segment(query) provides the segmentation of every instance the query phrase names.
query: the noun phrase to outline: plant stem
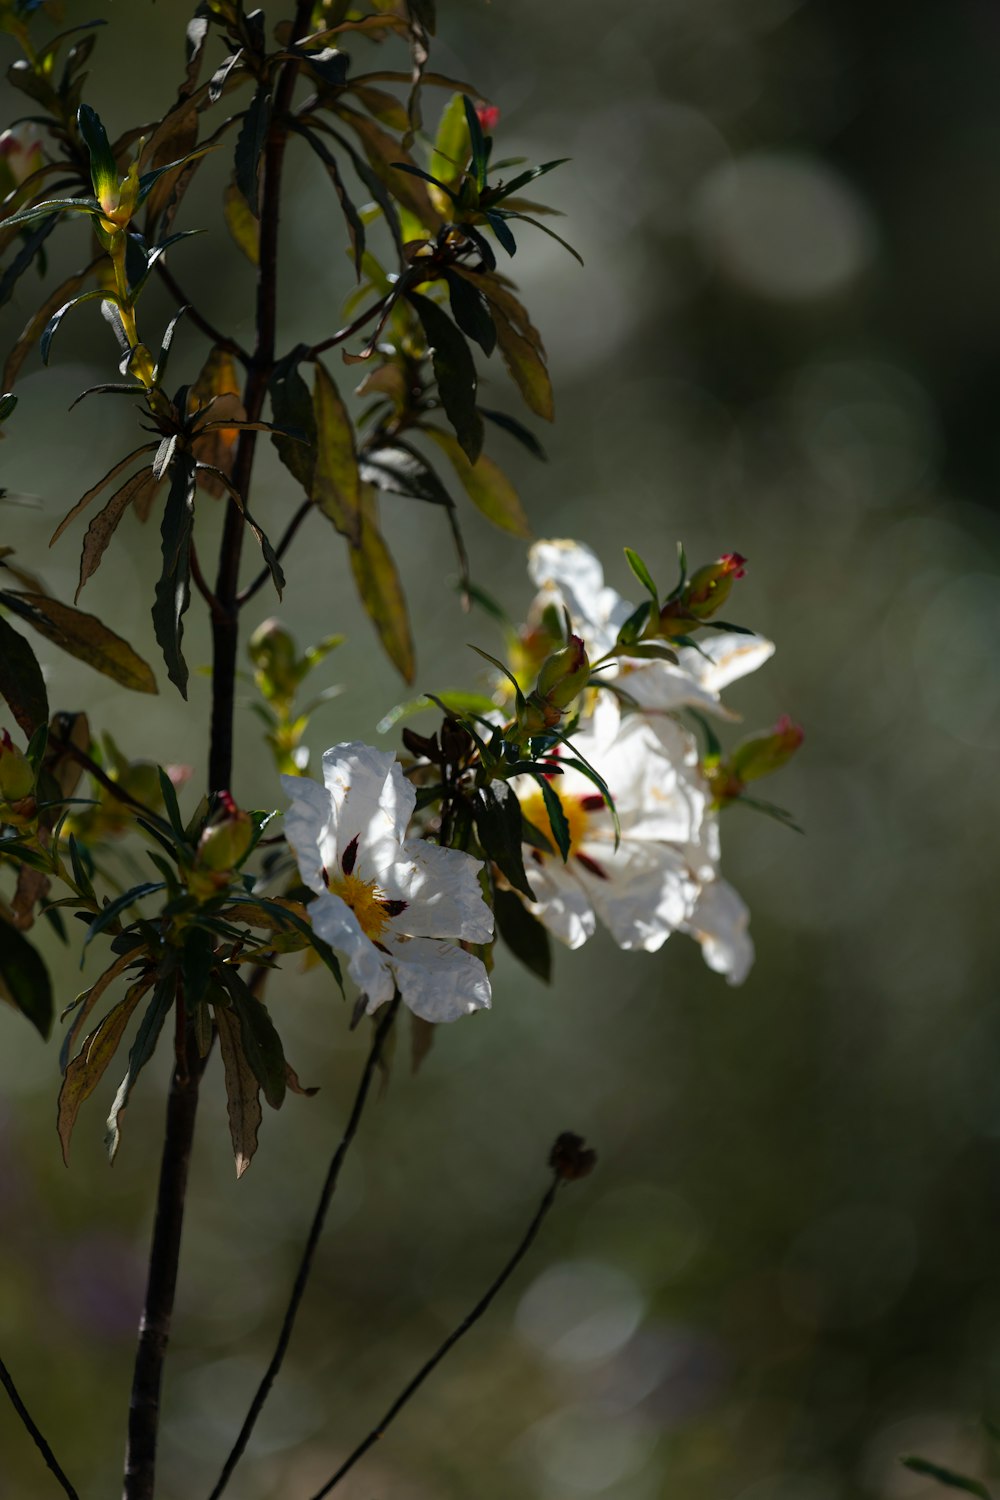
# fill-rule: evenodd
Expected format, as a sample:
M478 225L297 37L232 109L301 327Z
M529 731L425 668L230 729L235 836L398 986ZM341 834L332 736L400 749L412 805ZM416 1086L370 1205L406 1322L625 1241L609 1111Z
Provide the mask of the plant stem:
M378 1423L311 1500L322 1500L375 1444L419 1388L455 1345L486 1312L491 1303L529 1250L555 1200L556 1194L564 1179L557 1172L546 1191L532 1220L513 1254L485 1293L457 1328L450 1334L410 1381L391 1405Z
M277 324L277 262L281 182L288 135L287 119L291 107L299 64L290 60L283 65L275 90L272 124L264 154L256 308L256 344L249 364L243 399L247 422L259 421L274 365ZM213 690L209 779L210 791L228 790L232 779L233 735L239 612L239 568L245 524L240 508L229 498L215 589L219 609L212 619L213 655ZM241 430L232 475L233 488L247 500L255 455L257 432ZM298 0L290 37L290 45L307 31L312 0Z
M300 1262L273 1356L252 1400L239 1434L208 1500L218 1500L242 1455L286 1354L299 1307L306 1289L328 1208L337 1184L341 1167L358 1128L376 1069L380 1062L384 1044L400 1004L398 990L380 1018L345 1130L331 1160Z
M7 1392L15 1411L40 1452L47 1467L61 1486L69 1500L79 1500L78 1493L65 1474L55 1457L49 1445L27 1410L5 1364L0 1359L0 1383Z
M200 1058L190 1035L185 1055L177 1059L170 1088L145 1302L139 1332L129 1414L123 1500L153 1500L161 1386L175 1293L188 1172L193 1142L199 1083L207 1059Z
M307 497L299 506L274 549L276 557L280 560L284 555L303 521L313 508L313 501ZM270 569L265 567L249 585L239 595L239 606L243 607L267 582L271 576Z

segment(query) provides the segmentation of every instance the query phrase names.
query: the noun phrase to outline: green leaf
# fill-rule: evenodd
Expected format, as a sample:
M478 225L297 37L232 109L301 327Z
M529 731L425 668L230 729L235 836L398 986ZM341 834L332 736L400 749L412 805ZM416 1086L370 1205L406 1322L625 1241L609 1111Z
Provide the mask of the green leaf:
M226 1004L215 1003L214 1012L224 1070L228 1114L237 1178L242 1176L256 1152L262 1115L259 1095L260 1086L244 1050L239 1019Z
M259 217L259 182L261 158L267 139L271 113L271 95L268 89L263 85L257 89L246 113L237 141L235 151L235 182L255 219Z
M528 772L538 784L541 790L552 833L564 864L568 860L571 844L571 830L561 800L548 779L541 771L532 769Z
M530 538L532 532L518 495L512 484L496 463L484 454L472 465L452 434L424 423L421 427L447 454L466 493L483 515L501 529L521 538Z
M204 1000L212 970L214 957L214 945L210 934L203 929L189 925L184 935L184 941L181 953L181 968L185 1005L190 1013Z
M175 788L169 776L162 766L157 765L157 773L164 806L171 827L179 843L183 845L189 841L182 818Z
M529 169L508 181L504 182L502 190L498 193L492 188L488 195L488 200L491 204L501 202L531 182L568 162L571 158L563 158L550 161Z
M430 163L431 175L452 187L458 182L471 153L469 130L466 118L462 93L455 93L442 113L435 138L434 149Z
M97 917L90 922L83 943L84 948L102 931L108 927L125 911L140 900L165 888L164 882L146 882L131 888L107 903Z
M304 345L299 347L277 365L269 385L274 424L285 431L271 433L271 440L283 465L296 478L308 495L312 497L317 437L315 410L309 388L298 367L305 350ZM296 441L285 432L300 434L302 441Z
M469 643L471 649L498 669L508 680L514 688L516 706L520 711L525 706L526 702L522 691L514 675L500 660L478 647Z
M95 617L75 609L45 595L20 591L0 591L0 603L66 652L131 690L146 693L156 693L157 689L152 671L130 646Z
M43 364L48 364L52 341L65 315L74 308L87 301L98 299L117 303L116 294L104 288L98 288L85 292L73 297L56 310L47 323L40 337L39 348Z
M351 567L361 600L391 660L408 683L413 681L415 673L415 656L408 614L399 574L376 522L372 516L362 513L360 539L350 549Z
M551 383L546 366L541 338L521 304L493 274L475 274L455 266L455 273L472 281L490 304L496 328L498 346L507 369L530 409L537 415L551 421L555 415Z
M438 704L443 704L446 711L460 717L465 713L476 715L485 715L495 712L496 706L490 698L480 694L460 691L443 692L434 698L424 695L397 704L384 715L375 726L377 733L389 733L396 725L420 712L426 711Z
M105 1144L110 1162L114 1161L120 1144L121 1116L127 1106L132 1089L142 1069L153 1054L165 1019L174 1006L176 995L176 973L171 965L158 979L150 1003L140 1024L128 1057L128 1069L116 1094L106 1124Z
M619 629L616 644L631 646L637 642L650 617L652 606L649 601L642 601L623 623Z
M468 97L463 95L463 104L469 136L472 158L472 172L480 193L485 188L487 179L489 151L474 104Z
M0 422L5 421L13 412L16 407L19 398L11 392L0 394Z
M16 227L23 227L55 213L77 211L96 217L102 217L101 207L94 198L68 198L47 200L0 220L0 228L4 231Z
M4 306L10 299L20 278L38 255L40 271L44 264L44 253L39 255L45 240L55 227L58 221L58 216L53 214L46 220L30 235L26 236L23 245L0 279L0 307Z
M28 737L40 726L48 723L49 713L46 689L41 669L33 652L27 642L0 615L0 694L7 703L18 725Z
M474 464L481 453L483 442L483 423L476 407L477 378L474 362L467 343L456 327L438 305L417 292L408 292L407 296L421 321L431 351L432 363L440 397L449 421L469 461Z
M547 461L547 454L533 433L516 419L503 412L487 409L480 406L479 410L481 415L516 439L532 456L541 461Z
M275 1109L280 1108L286 1092L286 1065L282 1045L265 1006L254 996L238 971L232 965L223 965L219 972L220 979L228 992L239 1021L244 1054L270 1105Z
M505 221L505 216L498 213L487 213L486 218L498 241L512 258L516 253L517 247L515 238Z
M496 781L477 788L474 809L478 839L485 852L515 889L531 900L536 899L529 883L523 861L522 815L517 795L507 782Z
M528 214L521 212L508 211L503 217L508 218L513 218L530 224L558 243L563 248L583 267L584 261L580 255L572 245L548 226ZM498 215L490 215L491 225Z
M626 559L631 570L637 579L650 594L653 602L653 607L659 611L659 601L658 590L646 565L638 553L626 546L624 550Z
M23 1014L46 1040L50 1034L54 1010L51 983L47 970L40 956L20 931L4 921L0 921L0 996Z
M339 987L343 991L342 973L339 961L330 946L316 934L310 923L302 920L297 914L281 904L255 895L252 900L255 905L272 916L280 927L291 927L304 937L334 977Z
M903 1465L914 1472L936 1480L941 1485L978 1496L982 1500L992 1500L991 1492L981 1481L965 1476L917 1456L905 1456L900 1460Z
M351 242L356 272L360 279L366 243L365 227L355 205L346 190L337 160L318 136L304 126L299 126L299 133L303 135L322 163L338 198Z
M89 105L81 105L77 113L77 123L90 157L91 176L95 194L103 202L109 195L116 196L119 182L116 162L105 129L97 113Z
M448 491L423 457L412 449L398 442L394 444L388 443L366 452L361 468L362 479L384 491L451 508L454 503Z
M361 534L360 482L352 423L335 385L324 365L317 360L313 398L316 434L316 449L312 496L316 504L333 523L338 532L357 545Z
M480 345L487 357L493 353L497 340L495 325L486 300L470 282L446 268L445 277L448 286L451 309L455 322L464 334Z
M185 699L187 695L188 668L182 652L183 619L190 602L190 547L193 530L195 483L196 475L192 461L186 458L175 465L161 526L162 572L156 586L152 616L156 638L163 654L169 677Z
M96 1088L121 1041L128 1023L137 1005L152 984L151 977L142 977L131 986L123 999L114 1006L85 1040L79 1054L67 1065L57 1104L57 1129L61 1143L64 1162L68 1167L71 1136L80 1107Z
M528 911L524 904L514 892L497 889L494 900L494 911L499 935L517 958L534 974L548 984L551 980L552 958L551 943L549 933L539 920Z

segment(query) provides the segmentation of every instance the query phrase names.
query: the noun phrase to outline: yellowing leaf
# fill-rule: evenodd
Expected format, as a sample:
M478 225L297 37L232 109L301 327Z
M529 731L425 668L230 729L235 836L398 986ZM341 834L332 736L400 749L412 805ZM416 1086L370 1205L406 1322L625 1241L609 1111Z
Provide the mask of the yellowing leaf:
M415 674L415 657L407 609L398 572L374 517L367 512L362 515L360 542L351 546L350 555L352 569L360 597L389 657L408 683L413 681Z
M351 421L332 379L324 366L317 362L313 399L317 438L312 498L341 534L358 543L361 531L360 506L360 482Z
M126 687L138 692L155 693L157 689L152 670L127 643L96 618L40 594L0 590L0 603L66 652Z
M223 205L225 223L234 242L249 262L256 268L259 263L259 239L260 233L259 222L252 214L243 195L234 182L230 182L225 191Z
M472 275L456 265L454 272L470 281L489 301L493 315L498 344L507 369L530 409L546 420L554 420L554 407L552 388L545 361L545 351L539 334L532 324L524 307L501 283L493 273Z
M58 1099L57 1128L61 1143L64 1162L68 1165L71 1136L80 1107L96 1088L121 1041L128 1023L138 1003L152 986L152 977L144 977L131 986L126 995L104 1018L86 1039L78 1056L68 1065Z
M449 457L467 494L484 516L500 528L518 537L527 538L533 534L516 490L498 465L485 455L481 455L475 464L471 464L453 434L425 424L422 430L438 444Z
M206 464L230 478L239 431L237 427L215 427L215 423L229 419L239 423L246 420L238 371L231 355L217 347L212 350L189 393L188 402L189 413L212 402L205 419L212 424L212 430L196 438L191 450L198 463ZM210 472L198 471L197 483L215 498L222 498L227 492L225 485ZM249 217L249 211L240 196Z

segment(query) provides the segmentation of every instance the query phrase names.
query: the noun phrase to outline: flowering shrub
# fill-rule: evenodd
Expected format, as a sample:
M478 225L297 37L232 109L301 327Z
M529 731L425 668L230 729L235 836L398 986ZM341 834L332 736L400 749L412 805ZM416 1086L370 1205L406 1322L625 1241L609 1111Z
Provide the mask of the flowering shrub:
M746 789L796 751L802 735L788 720L725 751L717 733L735 719L721 692L772 655L772 643L720 617L746 567L735 551L680 575L666 592L634 550L625 556L646 597L636 605L606 586L597 557L578 541L536 541L527 560L536 593L520 630L505 624L504 660L477 646L496 674L490 694L468 683L402 704L385 722L402 726L402 758L362 743L337 743L322 756L322 784L311 778L305 733L317 702L297 704L306 677L341 640L331 635L302 653L279 620L262 625L246 644L277 778L269 806L242 808L232 732L241 609L262 589L285 590L282 561L307 519L329 522L382 647L408 683L415 677L415 646L402 585L380 522L380 494L431 502L433 522L450 528L464 600L506 617L471 580L454 489L511 538L531 536L521 499L485 446L499 432L538 452L533 431L478 400L478 364L497 354L531 414L551 420L554 403L541 339L507 274L524 225L559 240L523 189L561 164L495 160L498 107L427 66L435 19L431 0L303 0L271 29L237 0L202 0L187 28L186 65L175 103L159 121L111 140L86 93L86 64L97 35L87 24L40 41L52 5L0 0L0 23L23 49L10 78L32 100L33 119L0 135L2 297L10 297L58 231L84 240L83 267L47 293L5 361L0 421L15 416L18 376L36 352L47 363L65 317L102 317L113 377L80 396L131 399L145 439L91 485L54 530L62 546L86 511L75 602L57 600L9 547L0 548L0 692L11 718L0 742L0 859L10 887L0 901L0 994L48 1037L57 1003L33 927L41 920L67 941L64 911L84 921L83 947L104 951L101 975L65 1007L57 1126L66 1160L78 1114L130 1034L132 1042L105 1132L113 1159L131 1094L156 1047L173 1047L174 1063L145 1311L139 1337L125 1479L127 1500L153 1495L160 1382L169 1329L194 1112L201 1076L218 1041L236 1169L244 1173L257 1147L262 1097L275 1109L301 1088L264 999L271 972L308 949L375 1032L354 1111L333 1163L276 1353L213 1494L225 1488L281 1362L336 1178L401 1003L426 1049L432 1026L487 1009L498 941L544 979L551 973L550 935L576 950L603 924L621 949L656 952L675 931L695 937L709 966L738 985L754 961L745 902L720 875L720 816L735 802L786 817ZM130 692L156 693L158 669L78 602L129 510L159 528L151 621L171 690L187 697L185 620L194 601L208 609L213 643L211 750L207 774L156 764L54 704L25 627ZM310 346L283 347L277 297L281 179L288 150L308 151L321 163L342 214L357 279L340 327ZM258 270L254 346L245 348L181 290L186 191L226 159L220 209L234 248ZM271 441L287 474L289 520L271 539L249 508L259 437ZM570 1133L552 1151L552 1183L524 1240L475 1316L516 1266L561 1185L590 1171L594 1153ZM355 425L324 355L338 348L369 403ZM124 838L143 856L143 880L117 887L108 854ZM226 506L215 578L203 562L206 502ZM151 326L141 296L155 278L178 304L166 328ZM370 48L407 44L403 68L368 68ZM446 89L432 137L426 93ZM247 579L241 552L249 537L261 556ZM437 725L416 729L410 718L432 711Z

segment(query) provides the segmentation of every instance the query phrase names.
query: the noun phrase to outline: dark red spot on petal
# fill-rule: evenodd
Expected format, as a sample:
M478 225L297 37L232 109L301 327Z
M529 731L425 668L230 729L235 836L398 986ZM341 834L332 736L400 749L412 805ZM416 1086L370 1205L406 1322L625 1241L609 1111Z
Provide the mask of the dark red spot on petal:
M322 868L322 876L323 882L327 889L329 889L330 883L329 874L325 864Z
M600 793L594 794L586 794L580 798L580 805L584 811L591 813L599 811L605 806L604 798Z
M356 835L345 848L341 858L341 865L343 873L348 876L352 874L356 863L360 836Z
M409 903L401 899L383 899L378 903L388 916L392 917L396 917L403 913L408 907Z
M581 853L577 853L575 857L586 870L597 878L604 880L609 878L607 873L597 861L588 855Z

